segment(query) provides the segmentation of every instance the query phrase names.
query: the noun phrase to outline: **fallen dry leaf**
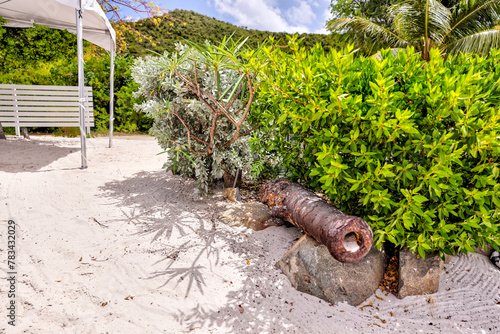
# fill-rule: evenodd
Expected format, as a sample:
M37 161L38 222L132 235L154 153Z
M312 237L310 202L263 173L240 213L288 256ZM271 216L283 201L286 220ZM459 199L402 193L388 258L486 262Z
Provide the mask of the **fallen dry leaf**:
M103 307L107 305L108 303L109 302L104 302L100 305Z
M242 306L241 305L237 305L239 306L239 312L242 313L244 312L244 310Z
M61 282L61 280L56 280L56 282Z
M131 300L135 297L132 296L128 296L123 299L127 300Z
M375 295L376 298L380 300L384 300L384 299L380 297Z
M80 256L79 262L81 262L83 258L81 257Z
M394 313L391 311L390 313L392 317L394 317Z
M250 264L251 262L248 258L247 260L247 264Z

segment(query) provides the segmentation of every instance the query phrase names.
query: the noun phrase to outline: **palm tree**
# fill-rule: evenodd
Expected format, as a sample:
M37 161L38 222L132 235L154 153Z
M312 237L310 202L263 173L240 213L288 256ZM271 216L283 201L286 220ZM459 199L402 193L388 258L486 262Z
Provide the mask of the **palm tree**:
M401 48L412 46L422 53L422 59L429 60L430 48L437 47L444 53L453 54L463 52L472 52L482 54L488 53L490 49L500 47L500 0L463 0L456 6L448 8L436 0L407 0L394 5L389 8L389 15L392 20L392 28L385 28L365 18L359 17L334 20L327 23L327 28L333 32L339 32L349 41L362 44L367 44L376 49L387 48Z

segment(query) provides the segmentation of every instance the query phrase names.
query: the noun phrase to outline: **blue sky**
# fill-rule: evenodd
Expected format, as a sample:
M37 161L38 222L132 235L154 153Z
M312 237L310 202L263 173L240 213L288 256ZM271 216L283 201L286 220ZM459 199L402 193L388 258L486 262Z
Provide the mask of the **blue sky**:
M330 16L330 0L157 0L153 1L157 4L170 10L177 9L181 9L192 10L201 14L234 24L238 26L242 26L253 29L273 31L276 32L301 33L305 32L314 33L326 33L324 26L327 20Z

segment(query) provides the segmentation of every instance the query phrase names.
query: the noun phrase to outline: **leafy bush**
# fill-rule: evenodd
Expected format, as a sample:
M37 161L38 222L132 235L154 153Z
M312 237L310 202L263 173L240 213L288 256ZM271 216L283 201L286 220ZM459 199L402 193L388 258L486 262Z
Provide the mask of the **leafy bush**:
M383 61L363 57L355 58L351 48L326 53L318 46L307 52L291 39L290 46L295 52L290 56L277 49L265 48L263 58L254 64L260 68L257 112L264 115L259 132L254 135L253 143L257 149L274 154L287 168L288 176L317 189L321 188L342 211L363 217L372 227L377 247L387 241L425 256L426 252L439 251L441 255L457 252L473 252L473 247L488 243L498 250L500 209L499 158L500 111L499 107L500 52L493 50L487 58L469 55L443 59L437 49L432 50L430 62L426 63L410 48L394 57L390 51L383 51Z
M136 132L148 132L152 125L152 119L143 113L139 112L134 109L134 105L143 101L132 94L138 89L138 85L134 81L131 74L131 70L134 60L132 57L121 57L119 56L115 58L115 69L114 92L115 96L114 105L114 130L118 131L131 133ZM108 54L88 56L85 63L85 84L92 86L93 92L95 120L96 131L101 132L106 132L109 128L109 86L110 58Z
M256 156L250 152L246 137L252 130L246 121L253 101L254 89L251 72L239 58L244 43L234 42L231 38L224 39L217 47L207 42L203 45L193 44L178 44L177 48L178 52L157 57L150 56L136 61L132 73L134 78L140 87L138 93L146 100L137 108L154 118L154 124L150 132L157 138L162 148L169 153L166 168L185 176L196 177L198 189L207 193L209 182L222 177L224 172L234 175L238 168L247 173Z
M66 31L52 29L42 26L36 25L31 29L22 29L8 28L0 26L0 83L5 84L52 85L74 86L78 85L76 48L76 36ZM137 87L131 76L132 57L117 56L115 60L115 105L114 112L115 118L114 127L116 131L129 132L143 132L148 131L152 123L152 119L142 113L135 111L133 105L142 101L131 96ZM93 90L96 131L105 133L109 126L109 85L110 57L105 51L97 52L85 41L85 85L91 85ZM60 134L67 130L61 129Z

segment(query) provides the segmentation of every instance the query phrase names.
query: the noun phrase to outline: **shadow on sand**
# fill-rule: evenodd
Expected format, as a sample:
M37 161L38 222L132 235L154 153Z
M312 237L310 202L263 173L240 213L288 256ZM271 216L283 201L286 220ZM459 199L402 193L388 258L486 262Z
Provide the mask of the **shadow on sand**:
M29 140L9 136L6 140L0 140L0 171L9 173L32 172L36 172L53 162L72 153L80 150L79 148L71 147L66 147L56 146L55 143L33 138ZM79 169L76 165L74 168L67 169Z
M286 300L282 299L283 309L277 309L275 301L280 299L279 287L282 283L282 279L278 279L278 271L274 269L275 255L262 254L266 238L249 241L246 235L231 232L217 220L221 210L211 198L202 200L193 198L194 181L162 172L141 172L126 180L109 182L102 187L103 196L116 199L118 204L132 209L130 214L124 213L127 219L138 227L140 235L150 235L152 244L159 239L166 245L171 238L197 234L196 240L188 239L174 250L167 252L158 263L165 262L165 268L151 273L149 278L166 277L163 286L174 280L188 282L185 297L189 295L195 283L202 296L205 289L210 289L204 277L209 269L202 265L200 259L209 259L210 266L219 264L221 256L221 244L237 257L252 259L251 266L246 263L234 264L230 267L244 277L240 288L231 287L219 293L229 302L219 309L205 309L201 306L188 310L178 310L176 317L180 323L189 327L207 327L230 328L234 333L247 332L253 333L266 332L294 332L295 325L280 316L282 312L289 312L292 307ZM177 266L176 259L179 254L192 250L197 254L188 266ZM242 321L241 317L243 311L246 319L256 319L250 323Z
M216 230L216 221L219 211L212 201L193 198L194 190L194 181L160 171L157 172L140 172L125 180L110 182L101 187L105 197L110 197L117 200L117 205L129 208L128 212L122 211L126 219L137 227L139 235L151 235L151 244L160 243L165 248L171 238L181 238L191 235L198 234L197 243L188 241L165 253L165 257L156 264L166 262L165 267L161 270L152 272L150 278L156 278L163 275L166 279L164 286L173 280L181 281L187 278L188 284L186 293L188 297L194 283L203 294L203 287L207 285L202 274L204 267L199 263L202 256L215 259L214 265L219 263L219 250L213 246L216 237L223 236ZM179 253L188 251L196 248L197 255L189 266L183 267L178 267L175 262Z

